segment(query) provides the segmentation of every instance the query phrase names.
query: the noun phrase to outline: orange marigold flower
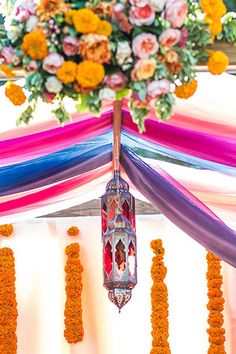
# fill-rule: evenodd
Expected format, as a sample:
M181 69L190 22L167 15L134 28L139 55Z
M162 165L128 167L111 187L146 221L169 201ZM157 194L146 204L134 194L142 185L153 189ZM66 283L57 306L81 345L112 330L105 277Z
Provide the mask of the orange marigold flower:
M57 78L65 84L68 84L74 82L76 77L77 64L71 61L64 61L64 62L62 65L58 70L56 74Z
M11 102L15 105L21 105L25 102L26 98L26 97L21 87L17 85L12 82L8 82L5 89L5 94Z
M89 9L81 9L77 11L77 12L73 17L73 23L75 28L77 32L86 34L91 33L95 33L98 27L100 20L98 16L92 11Z
M97 28L96 33L101 35L110 36L112 32L112 25L107 21L103 20L101 21L100 21Z
M8 78L13 78L17 75L15 75L12 68L9 68L11 67L7 64L3 64L1 65L0 66L0 71Z
M180 98L184 99L188 99L190 97L196 92L198 84L197 80L192 80L191 82L185 83L184 83L180 86L176 86L175 91L175 95Z
M65 12L65 17L64 19L67 24L72 25L73 23L73 17L76 13L77 15L78 10L76 10L70 9Z
M96 63L109 63L111 56L111 52L109 44L109 42L106 36L102 35L94 34L90 34L83 36L79 43L79 50L80 54L84 59L92 61Z
M208 21L209 23L209 27L211 32L213 36L215 36L221 33L222 31L222 24L220 20L220 19L218 20L212 20L214 21L210 20Z
M67 230L67 234L70 236L78 236L80 231L78 227L77 226L73 226L71 227Z
M68 7L69 6L64 3L64 0L40 0L39 4L37 7L36 12L41 21L44 22L49 20L54 16L59 14L62 13L67 10Z
M65 318L65 326L64 335L68 343L75 343L79 342L83 340L84 333L82 315L82 303L81 299L82 289L82 277L83 267L80 261L80 248L78 243L74 243L66 247L65 252L67 256L67 260L65 268L66 278L66 295L65 312L64 310Z
M105 70L102 64L91 62L93 61L90 61L86 60L77 65L77 72L76 79L78 83L81 87L88 88L94 88L100 84L103 80L105 75Z
M12 224L3 224L5 225L0 225L0 235L3 236L8 237L13 234L14 229Z
M221 51L212 51L209 56L208 63L208 69L211 74L215 75L219 75L223 73L226 69L229 63L229 59L227 55L223 54L225 53Z
M45 35L39 30L34 30L34 31L27 33L23 38L23 42L21 46L21 48L25 55L26 55L33 59L38 60L43 60L48 54L48 48Z
M16 334L17 322L17 317L18 315L16 298L15 285L15 267L14 256L13 251L9 248L0 248L0 282L1 286L0 297L0 316L1 320L0 331L0 336L1 340L0 345L0 352L6 354L4 353L15 354L17 351L17 338Z

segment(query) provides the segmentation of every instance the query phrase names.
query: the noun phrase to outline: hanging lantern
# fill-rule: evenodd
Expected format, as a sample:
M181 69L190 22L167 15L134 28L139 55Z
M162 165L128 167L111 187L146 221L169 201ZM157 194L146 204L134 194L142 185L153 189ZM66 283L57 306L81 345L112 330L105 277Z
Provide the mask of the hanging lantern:
M119 209L116 209L116 214L112 220L108 224L108 229L103 235L103 261L104 267L103 271L104 275L104 287L109 291L108 296L111 301L120 309L130 300L132 295L131 292L132 288L137 284L137 274L136 243L136 236L130 223L121 213Z
M120 176L120 171L115 169L113 177L108 183L106 187L106 192L101 199L102 211L101 215L102 219L102 234L107 231L108 224L114 217L116 215L116 211L118 207L118 198L120 203L121 212L131 224L134 232L136 227L135 222L135 199L129 191L129 186L127 182Z

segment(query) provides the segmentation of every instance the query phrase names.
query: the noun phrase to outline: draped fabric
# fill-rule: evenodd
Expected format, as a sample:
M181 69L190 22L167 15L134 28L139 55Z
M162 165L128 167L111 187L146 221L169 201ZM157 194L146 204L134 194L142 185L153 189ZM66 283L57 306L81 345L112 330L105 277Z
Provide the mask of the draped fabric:
M184 105L178 100L175 113L169 122L157 122L151 115L145 122L146 130L143 134L139 134L136 126L132 121L128 108L128 101L124 102L121 140L123 155L122 159L123 175L130 184L132 192L145 200L151 201L171 220L193 238L231 264L236 265L235 234L209 209L234 211L236 206L236 124L232 117L236 110L235 100L231 100L230 109L226 107L224 116L219 114L223 112L217 91L206 103L197 110L197 100L204 98L201 91ZM104 106L104 112L100 118L92 117L87 114L81 115L73 114L71 122L62 127L56 126L55 122L44 122L22 129L0 133L0 223L12 222L42 215L72 206L100 196L105 189L105 184L111 177L112 167L111 163L112 151L112 109L109 103ZM236 78L228 75L222 75L222 90L227 81L229 86L235 84ZM212 90L217 79L207 80L200 76L198 80ZM232 96L230 91L226 101ZM185 107L190 107L189 112Z

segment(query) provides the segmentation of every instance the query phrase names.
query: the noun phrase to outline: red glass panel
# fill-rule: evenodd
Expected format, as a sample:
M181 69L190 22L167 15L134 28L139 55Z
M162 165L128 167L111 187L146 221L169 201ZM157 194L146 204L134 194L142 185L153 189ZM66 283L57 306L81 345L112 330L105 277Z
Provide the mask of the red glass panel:
M123 273L126 268L126 257L125 246L121 240L120 239L116 246L115 258L116 266L117 273L120 278L122 277Z
M122 212L125 217L130 221L130 207L126 200L125 201L122 206L123 212Z
M117 203L116 199L113 199L111 203L109 204L108 211L108 222L112 220L115 217L117 208Z
M108 278L110 274L112 269L112 248L110 242L108 241L105 247L104 252L104 257L105 271L105 273L106 271Z
M102 208L102 233L105 233L107 229L108 220L107 219L107 208L105 203L103 203Z

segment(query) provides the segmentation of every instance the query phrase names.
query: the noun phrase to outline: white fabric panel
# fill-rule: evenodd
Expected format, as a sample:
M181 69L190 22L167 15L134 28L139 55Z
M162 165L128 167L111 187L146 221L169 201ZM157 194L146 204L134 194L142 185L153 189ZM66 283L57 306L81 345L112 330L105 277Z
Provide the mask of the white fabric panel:
M85 217L62 219L36 219L16 224L14 236L8 239L2 239L1 246L10 246L14 250L16 262L16 285L19 314L18 323L18 354L124 354L136 353L148 354L151 348L150 299L150 288L152 283L150 275L150 269L153 254L150 247L150 240L162 237L166 251L165 261L168 271L166 279L169 291L169 302L170 342L172 354L202 354L207 353L208 345L208 338L206 333L207 323L207 292L205 275L206 269L205 250L162 216L137 216L138 266L138 284L133 291L133 298L122 310L120 315L116 306L109 302L106 291L102 284L102 250L100 217ZM74 345L68 345L63 337L65 292L64 275L63 269L65 264L64 251L65 245L78 240L81 246L81 259L84 266L83 283L83 313L85 332L84 342ZM81 231L80 236L75 238L67 237L66 232L70 225L77 225ZM227 348L227 354L234 353Z

